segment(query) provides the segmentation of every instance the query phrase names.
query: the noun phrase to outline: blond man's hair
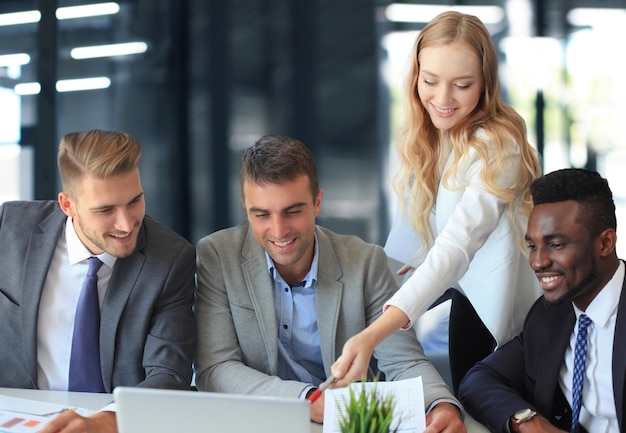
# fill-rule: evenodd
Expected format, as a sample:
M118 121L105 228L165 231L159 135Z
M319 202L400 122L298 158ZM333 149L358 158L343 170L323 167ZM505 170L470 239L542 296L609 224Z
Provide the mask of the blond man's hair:
M100 179L106 179L118 175L128 173L138 168L141 154L141 150L138 140L126 133L114 131L96 130L68 133L61 138L57 160L63 190L70 196L75 195L77 187L83 177L88 176Z

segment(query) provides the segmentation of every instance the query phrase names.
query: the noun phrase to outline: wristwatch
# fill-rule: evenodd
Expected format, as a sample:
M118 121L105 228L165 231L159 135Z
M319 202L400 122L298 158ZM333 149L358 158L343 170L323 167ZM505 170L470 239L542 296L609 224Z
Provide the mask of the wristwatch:
M517 411L513 416L512 419L515 424L519 426L521 424L531 420L531 419L537 415L537 412L529 408L528 408Z

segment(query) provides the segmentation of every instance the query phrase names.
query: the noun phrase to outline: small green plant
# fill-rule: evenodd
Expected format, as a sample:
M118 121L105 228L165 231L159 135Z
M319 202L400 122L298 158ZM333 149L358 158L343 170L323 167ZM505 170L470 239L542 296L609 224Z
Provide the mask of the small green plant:
M338 407L340 414L339 425L341 433L389 433L393 419L393 413L395 405L394 397L391 393L381 396L374 386L367 391L363 381L357 391L354 386L349 389L349 396L348 401L344 401L343 409L339 404Z

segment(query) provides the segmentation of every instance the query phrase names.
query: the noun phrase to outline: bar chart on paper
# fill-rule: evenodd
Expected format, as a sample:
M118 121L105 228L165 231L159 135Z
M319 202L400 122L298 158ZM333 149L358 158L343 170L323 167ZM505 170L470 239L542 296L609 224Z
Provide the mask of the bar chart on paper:
M53 417L65 410L70 409L74 410L80 414L86 416L90 415L94 411L80 408L71 407L43 401L32 400L28 398L23 398L0 394L0 433L34 433L40 430L43 425ZM56 391L45 391L54 393Z
M40 429L49 419L43 416L33 415L3 410L0 410L0 433L34 433Z

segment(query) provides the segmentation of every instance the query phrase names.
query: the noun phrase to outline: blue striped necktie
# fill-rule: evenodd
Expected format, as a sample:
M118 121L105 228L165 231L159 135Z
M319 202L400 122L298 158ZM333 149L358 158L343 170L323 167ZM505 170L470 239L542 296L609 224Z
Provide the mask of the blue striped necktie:
M97 286L97 273L103 263L96 257L89 257L89 268L79 298L75 318L70 361L68 391L104 392L100 364L99 342L100 320L100 313Z
M583 314L579 318L578 327L578 331L574 355L573 387L572 388L572 414L571 433L576 433L581 406L583 385L587 353L587 333L591 320L587 315Z

